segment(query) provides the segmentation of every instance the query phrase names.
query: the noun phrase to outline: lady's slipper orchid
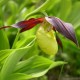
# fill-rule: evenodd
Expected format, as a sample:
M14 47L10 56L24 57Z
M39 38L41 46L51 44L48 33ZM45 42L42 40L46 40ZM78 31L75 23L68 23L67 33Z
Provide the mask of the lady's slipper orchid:
M46 53L47 53L53 54L56 53L58 48L57 49L57 45L56 41L57 39L58 44L62 47L61 41L60 40L58 36L57 35L55 40L55 36L53 35L55 30L56 31L57 31L63 35L67 38L72 41L77 45L78 45L78 42L76 38L74 30L72 24L68 23L67 23L56 17L45 17L43 18L36 18L38 19L32 18L28 20L21 21L15 24L11 25L13 27L17 28L21 28L20 32L23 32L32 28L38 24L41 24L41 26L38 30L36 34L38 41L38 43L42 50ZM45 29L44 24L47 23L48 25L47 30ZM0 29L6 28L9 26L3 26L5 27L1 27ZM48 49L47 52L46 51L47 48L45 47L49 47ZM53 44L52 42L53 40ZM50 47L48 46L52 46ZM54 49L53 51L53 47ZM54 50L55 50L55 52L54 52ZM46 45L43 45L44 44Z

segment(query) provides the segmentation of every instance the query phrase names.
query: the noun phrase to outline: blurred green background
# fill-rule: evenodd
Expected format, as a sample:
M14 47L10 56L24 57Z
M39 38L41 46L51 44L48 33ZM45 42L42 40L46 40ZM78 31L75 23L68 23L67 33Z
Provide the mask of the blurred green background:
M54 16L58 17L63 20L67 22L73 23L71 24L74 26L75 32L79 43L80 45L80 0L0 0L0 27L6 25L10 25L23 20L25 19L34 18L43 17L47 15L50 16ZM68 64L64 65L61 76L64 77L80 77L80 48L78 47L73 43L67 39L66 39L61 35L59 34L57 35L60 35L61 41L62 39L63 46L63 50L62 52L59 46L59 50L58 53L56 57L56 61L61 60L68 62ZM5 29L5 31L0 31L0 50L8 49L12 47L14 40L18 30L13 28L9 28L11 29ZM20 37L20 40L16 43L15 48L18 48L23 46L28 43L28 38L32 40L32 38L31 34L34 37L36 29L38 28L36 27L28 31L22 33ZM48 76L48 80L52 80L54 79L56 80L57 76L60 74L61 68L62 67L58 67L54 69L51 69L46 75ZM42 8L38 10L37 9L42 6ZM36 9L37 11L35 14L34 12ZM34 14L30 15L30 13L32 13L33 12ZM29 38L30 36L31 36L31 38ZM45 6L43 5L46 4ZM4 34L4 38L3 36ZM10 46L9 44L10 42Z

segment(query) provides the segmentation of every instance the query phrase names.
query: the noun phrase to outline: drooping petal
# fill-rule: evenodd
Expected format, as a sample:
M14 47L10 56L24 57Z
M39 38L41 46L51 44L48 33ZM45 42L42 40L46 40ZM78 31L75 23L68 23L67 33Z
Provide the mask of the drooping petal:
M39 19L32 18L31 19L23 21L17 23L12 25L13 27L18 28L22 28L20 32L22 32L28 30L32 28L36 25L43 22L43 18L37 18Z
M78 44L78 42L76 38L74 30L72 24L64 22L58 18L56 17L45 17L46 21L48 21L56 30L67 38L74 42L77 46Z
M56 39L58 44L61 48L63 51L63 47L62 42L58 35L56 33Z

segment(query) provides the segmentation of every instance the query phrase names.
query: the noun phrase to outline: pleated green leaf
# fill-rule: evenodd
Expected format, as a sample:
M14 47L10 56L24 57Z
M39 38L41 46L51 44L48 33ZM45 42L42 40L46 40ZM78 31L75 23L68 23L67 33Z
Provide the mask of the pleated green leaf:
M1 50L0 53L0 63L4 63L3 62L9 55L13 50L11 49L7 49L5 50Z
M33 78L34 78L34 76L25 74L23 73L15 73L11 75L10 74L9 78L5 79L8 80L27 80Z
M19 49L15 49L13 52L12 51L5 61L1 71L1 80L6 80L7 78L13 71L16 66L16 65L24 55L28 53L28 52L31 48L33 46L27 46Z
M42 76L47 73L50 69L60 65L65 64L65 62L61 61L59 61L55 62L51 60L41 56L34 56L28 59L29 60L22 61L19 63L17 65L14 71L16 73L11 74L9 78L7 79L9 80L11 78L13 80L23 80L30 79Z

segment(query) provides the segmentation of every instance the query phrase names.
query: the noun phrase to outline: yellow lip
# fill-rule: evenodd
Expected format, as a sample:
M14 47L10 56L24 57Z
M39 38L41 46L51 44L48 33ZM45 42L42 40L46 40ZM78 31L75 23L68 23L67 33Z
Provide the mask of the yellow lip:
M53 30L47 31L41 26L38 30L36 34L38 44L42 51L49 55L53 55L53 56L57 53L58 49L58 47L57 42L55 37L54 32Z

